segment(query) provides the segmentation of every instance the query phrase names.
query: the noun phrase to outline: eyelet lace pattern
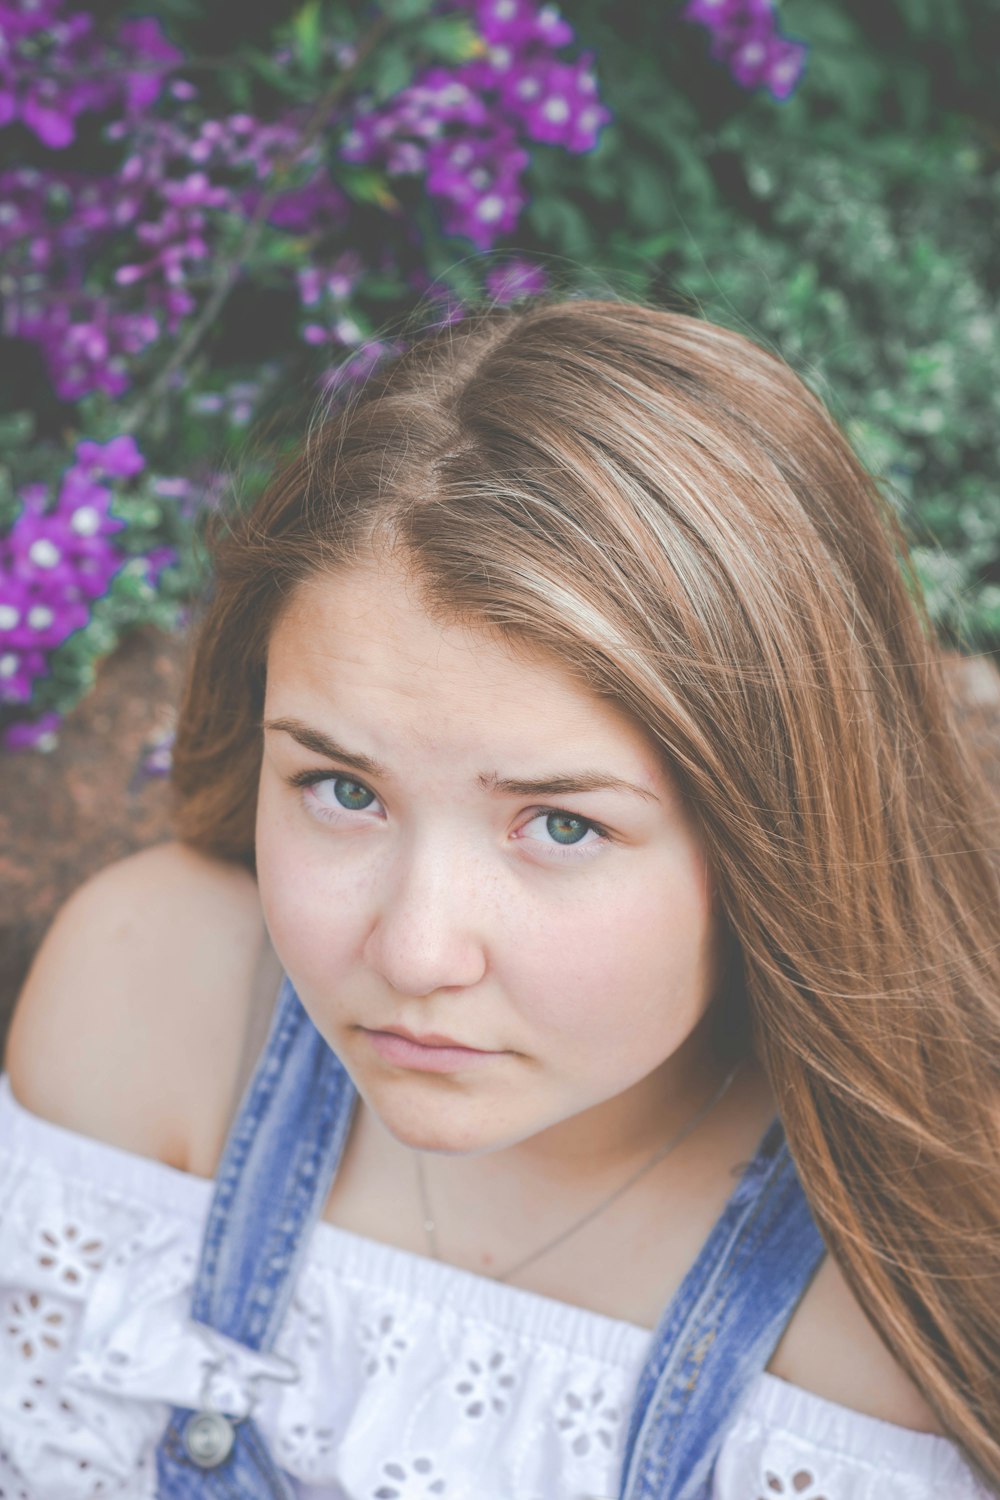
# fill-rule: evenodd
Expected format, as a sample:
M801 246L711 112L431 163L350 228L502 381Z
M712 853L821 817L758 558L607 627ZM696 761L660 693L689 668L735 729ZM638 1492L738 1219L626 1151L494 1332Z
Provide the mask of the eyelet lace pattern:
M0 1498L10 1500L155 1500L155 1450L173 1404L253 1415L304 1500L577 1500L616 1496L631 1402L651 1336L642 1329L374 1242L327 1224L317 1226L276 1348L259 1356L191 1322L187 1310L212 1184L51 1125L21 1109L0 1077ZM861 1416L764 1374L729 1431L715 1471L713 1500L981 1500L988 1500L949 1442Z

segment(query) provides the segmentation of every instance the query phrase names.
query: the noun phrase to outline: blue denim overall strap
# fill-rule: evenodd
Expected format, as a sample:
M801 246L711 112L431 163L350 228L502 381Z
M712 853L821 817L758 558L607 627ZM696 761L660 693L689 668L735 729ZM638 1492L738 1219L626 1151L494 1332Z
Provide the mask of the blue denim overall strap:
M726 1430L768 1360L826 1251L790 1156L780 1120L774 1120L695 1261L659 1322L637 1387L623 1459L620 1500L710 1500L713 1468Z
M215 1182L191 1307L192 1318L254 1351L269 1349L283 1321L313 1224L321 1213L344 1148L358 1095L347 1071L310 1021L287 975L281 985L269 1036L231 1128ZM294 1490L274 1464L252 1415L235 1422L235 1440L229 1456L215 1467L199 1467L189 1456L183 1434L193 1412L175 1407L157 1451L157 1500L291 1500Z

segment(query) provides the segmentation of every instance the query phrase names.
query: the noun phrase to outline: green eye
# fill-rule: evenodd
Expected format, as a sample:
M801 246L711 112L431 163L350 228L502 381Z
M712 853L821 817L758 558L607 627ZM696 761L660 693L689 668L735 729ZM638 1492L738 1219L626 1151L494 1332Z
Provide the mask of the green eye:
M547 831L556 842L564 845L577 843L584 837L591 825L581 818L562 813L552 813L547 816L546 825Z
M362 810L370 805L375 799L374 794L367 788L361 784L344 777L336 777L334 781L334 794L338 802L347 810Z

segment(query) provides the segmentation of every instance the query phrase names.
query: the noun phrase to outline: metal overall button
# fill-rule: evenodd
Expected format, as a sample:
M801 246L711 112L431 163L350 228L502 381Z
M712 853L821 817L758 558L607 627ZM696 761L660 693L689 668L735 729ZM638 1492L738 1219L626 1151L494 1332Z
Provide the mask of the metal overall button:
M203 1411L192 1414L185 1424L182 1435L185 1451L192 1462L200 1468L214 1468L221 1464L230 1456L235 1440L235 1428L233 1422L222 1413Z

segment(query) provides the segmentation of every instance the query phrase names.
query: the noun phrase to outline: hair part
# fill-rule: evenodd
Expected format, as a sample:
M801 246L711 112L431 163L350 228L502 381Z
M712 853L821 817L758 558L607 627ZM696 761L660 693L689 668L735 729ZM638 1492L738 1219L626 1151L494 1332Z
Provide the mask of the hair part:
M793 1156L817 1223L861 1305L980 1475L1000 1488L1000 888L994 802L959 740L935 641L896 518L823 405L785 364L741 335L685 315L624 302L552 299L471 317L412 347L326 418L250 513L218 513L207 530L216 581L194 641L174 746L175 825L182 840L251 867L268 639L301 583L373 556L391 556L413 573L431 610L557 660L644 725L659 747L705 838L733 950L722 1036L746 1026L773 1087Z

